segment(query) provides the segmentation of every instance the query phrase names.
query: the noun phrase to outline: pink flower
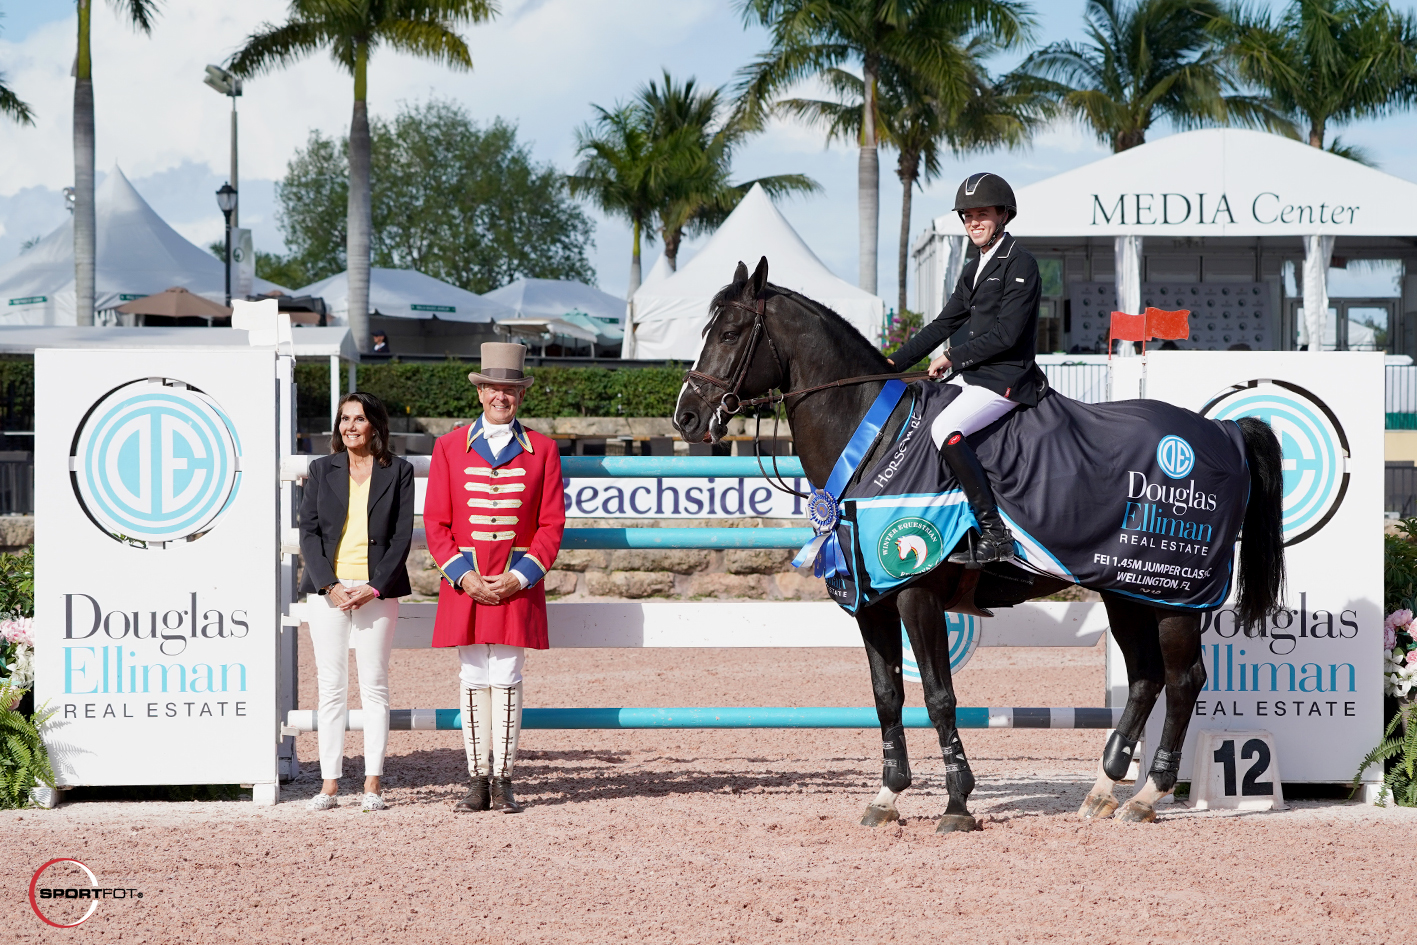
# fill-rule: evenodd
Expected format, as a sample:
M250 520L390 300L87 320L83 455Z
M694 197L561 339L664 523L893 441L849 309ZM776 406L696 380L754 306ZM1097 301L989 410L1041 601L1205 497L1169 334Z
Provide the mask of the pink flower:
M1417 647L1407 652L1406 661L1409 666L1417 666Z
M33 647L33 619L21 617L13 620L0 621L0 636L8 641Z
M1394 612L1386 617L1384 623L1385 628L1392 629L1400 629L1405 627L1412 623L1413 619L1413 611L1404 608Z
M1386 650L1392 650L1396 644L1396 632L1394 628L1385 625L1383 635L1383 648Z

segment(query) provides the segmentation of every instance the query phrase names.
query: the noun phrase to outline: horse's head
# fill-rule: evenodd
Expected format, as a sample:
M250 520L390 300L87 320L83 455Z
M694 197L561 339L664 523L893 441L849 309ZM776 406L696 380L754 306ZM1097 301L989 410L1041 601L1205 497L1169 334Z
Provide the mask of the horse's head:
M710 305L710 316L701 351L693 369L688 374L676 404L673 422L685 441L718 443L726 432L727 418L737 411L740 402L763 394L786 381L781 363L766 324L768 261L763 256L752 276L740 260L731 283L718 293Z

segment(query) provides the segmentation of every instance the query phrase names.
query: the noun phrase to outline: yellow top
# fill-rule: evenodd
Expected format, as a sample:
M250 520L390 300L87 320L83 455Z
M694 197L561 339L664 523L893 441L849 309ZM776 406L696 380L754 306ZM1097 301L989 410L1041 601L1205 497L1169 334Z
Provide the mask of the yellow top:
M336 577L343 580L369 580L368 563L368 507L371 476L362 483L358 483L351 477L349 481L349 499L345 524L337 549L334 563Z

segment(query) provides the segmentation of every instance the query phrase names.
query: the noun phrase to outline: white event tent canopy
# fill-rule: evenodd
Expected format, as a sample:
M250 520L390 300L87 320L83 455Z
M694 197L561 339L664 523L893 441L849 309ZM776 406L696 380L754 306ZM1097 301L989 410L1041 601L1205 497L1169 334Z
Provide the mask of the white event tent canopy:
M96 236L95 309L100 312L114 309L126 302L177 286L220 304L225 300L225 263L189 241L166 223L136 191L116 165L95 193ZM71 218L16 258L0 266L0 325L76 325L73 222ZM254 279L253 292L264 293L283 288L266 280Z
M603 346L620 343L626 308L624 300L579 281L529 278L522 278L482 296L514 309L518 322L529 325L533 321L544 322L553 334L561 334Z
M874 343L880 334L884 311L884 301L834 275L809 248L760 187L755 185L698 253L678 271L666 278L645 282L631 299L622 354L624 358L694 360L700 351L710 300L731 280L739 260L753 270L762 255L768 258L770 283L797 291L837 312Z
M1294 343L1295 331L1280 332L1283 262L1296 261L1297 306L1288 309L1301 344L1309 337L1334 337L1326 282L1337 238L1343 258L1413 258L1412 240L1417 234L1417 184L1300 142L1272 134L1242 129L1207 129L1169 135L1015 190L1020 214L1007 229L1038 257L1072 255L1063 282L1115 282L1118 309L1139 314L1144 288L1175 282L1198 285L1247 282L1274 297L1270 310L1273 328L1263 347L1286 347ZM920 307L936 313L952 290L967 249L956 214L946 213L915 243ZM1371 329L1352 323L1346 344L1360 347Z
M488 323L497 319L514 317L514 312L507 306L412 269L375 268L370 269L369 308L371 314L403 319L437 319L443 321L470 323ZM333 323L344 325L348 323L348 275L346 271L295 290L292 294L299 296L315 296L324 298Z

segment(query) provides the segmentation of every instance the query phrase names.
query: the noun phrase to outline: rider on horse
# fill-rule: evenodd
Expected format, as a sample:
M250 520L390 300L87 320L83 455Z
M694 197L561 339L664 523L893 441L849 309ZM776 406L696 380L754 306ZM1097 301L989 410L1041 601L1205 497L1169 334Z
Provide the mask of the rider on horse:
M902 372L967 324L969 336L929 363L929 374L939 378L953 367L956 375L948 382L961 388L958 395L934 420L930 433L943 461L959 482L979 526L980 536L970 549L950 555L949 561L975 568L1014 557L1014 540L999 511L986 473L966 438L996 421L1019 405L1035 406L1047 387L1047 380L1034 361L1041 286L1037 262L1004 228L1017 214L1016 198L1007 181L992 173L976 173L961 182L953 205L979 255L964 267L954 291L936 319L908 340L889 361Z

